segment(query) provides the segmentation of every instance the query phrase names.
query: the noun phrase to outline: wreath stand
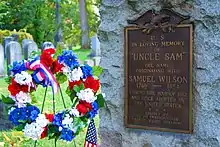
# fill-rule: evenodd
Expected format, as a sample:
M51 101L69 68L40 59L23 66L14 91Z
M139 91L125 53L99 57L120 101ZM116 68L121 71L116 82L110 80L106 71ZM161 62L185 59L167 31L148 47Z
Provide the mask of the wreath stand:
M45 101L48 89L48 85L45 90L43 101L41 109L41 111L39 112L43 113ZM62 90L60 86L60 83L59 86L60 94L61 96L64 108L65 110L66 108L66 107L63 95ZM53 112L55 115L56 111L55 98L55 96L54 92L52 97L53 103ZM56 137L54 140L54 147L58 147L56 145L57 141ZM34 147L38 146L37 145L37 139L34 144ZM74 141L73 139L74 145L74 147L76 147L75 139Z

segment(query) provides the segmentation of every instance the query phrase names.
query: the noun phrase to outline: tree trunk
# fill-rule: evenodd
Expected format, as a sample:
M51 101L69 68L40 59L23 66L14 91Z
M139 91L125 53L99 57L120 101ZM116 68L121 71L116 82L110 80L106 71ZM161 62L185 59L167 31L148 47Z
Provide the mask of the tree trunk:
M59 0L56 0L56 23L57 29L56 27L57 31L56 29L56 34L54 38L54 44L56 47L57 42L62 42L62 37L63 37L61 25L61 18L60 11L59 13L60 7Z
M81 30L81 47L82 49L86 49L90 48L89 32L88 25L88 21L86 8L86 4L85 0L79 0L80 14Z

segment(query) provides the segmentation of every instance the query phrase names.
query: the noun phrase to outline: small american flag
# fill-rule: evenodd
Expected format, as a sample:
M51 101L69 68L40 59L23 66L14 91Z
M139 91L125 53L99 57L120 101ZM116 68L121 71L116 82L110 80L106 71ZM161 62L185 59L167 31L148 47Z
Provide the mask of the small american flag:
M84 147L98 147L97 144L97 137L95 125L93 118L90 122L90 124L89 124L86 137Z

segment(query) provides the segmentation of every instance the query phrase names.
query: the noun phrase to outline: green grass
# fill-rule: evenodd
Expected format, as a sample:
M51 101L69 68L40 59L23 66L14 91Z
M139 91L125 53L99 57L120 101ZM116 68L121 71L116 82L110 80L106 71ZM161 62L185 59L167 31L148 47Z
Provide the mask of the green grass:
M13 133L17 133L16 132L15 130L9 130L7 131L2 131L0 134L0 147L2 147L1 142L5 143L4 147L8 147L10 146L5 137L3 137L3 133L11 139L13 140L15 138L17 143L20 141L14 137ZM43 98L46 89L41 86L38 86L37 90L34 94L36 98L36 106L41 109ZM49 88L47 94L45 102L44 112L51 112L51 114L53 109L52 100L52 92L51 88ZM19 135L22 139L23 141L18 145L15 147L33 147L34 145L34 141L30 139L24 137L20 131ZM77 54L78 58L82 61L86 60L88 55L89 55L90 51L89 49L81 50L77 48L73 49L76 54ZM86 135L87 128L86 128L74 139L77 147L83 147L85 138L85 133ZM54 140L42 139L37 142L37 147L53 147L54 145ZM59 92L55 97L56 111L56 112L60 111L64 109L63 103ZM71 107L71 102L69 98L66 94L65 92L67 85L67 83L65 83L61 85L61 87L65 101L66 106L69 108ZM8 85L9 84L5 83L4 79L0 79L0 94L8 95L8 91L7 89ZM69 143L63 142L65 141L58 140L57 143L57 147L74 147L74 142ZM99 122L98 124L99 120L98 115L95 119L96 126L98 129Z

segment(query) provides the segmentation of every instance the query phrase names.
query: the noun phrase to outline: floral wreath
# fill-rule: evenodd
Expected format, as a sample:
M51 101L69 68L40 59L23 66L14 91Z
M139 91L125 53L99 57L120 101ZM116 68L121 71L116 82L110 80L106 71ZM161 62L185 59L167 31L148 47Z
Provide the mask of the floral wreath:
M102 68L98 66L91 67L88 65L80 65L76 56L72 50L57 50L52 46L44 48L43 52L33 58L26 60L13 62L10 68L12 76L8 79L9 84L8 89L10 94L7 97L2 94L2 101L9 105L8 114L8 119L15 125L17 130L22 131L26 137L36 140L42 139L46 137L50 139L59 139L71 142L80 131L82 131L97 114L99 109L104 106L104 94L101 93L100 88L100 83L98 77L102 73ZM55 113L56 112L50 114L41 112L39 108L31 103L32 99L30 94L35 91L40 84L44 87L52 86L53 97L61 87L59 85L67 81L69 82L66 92L73 103L71 108L67 108L62 111Z

